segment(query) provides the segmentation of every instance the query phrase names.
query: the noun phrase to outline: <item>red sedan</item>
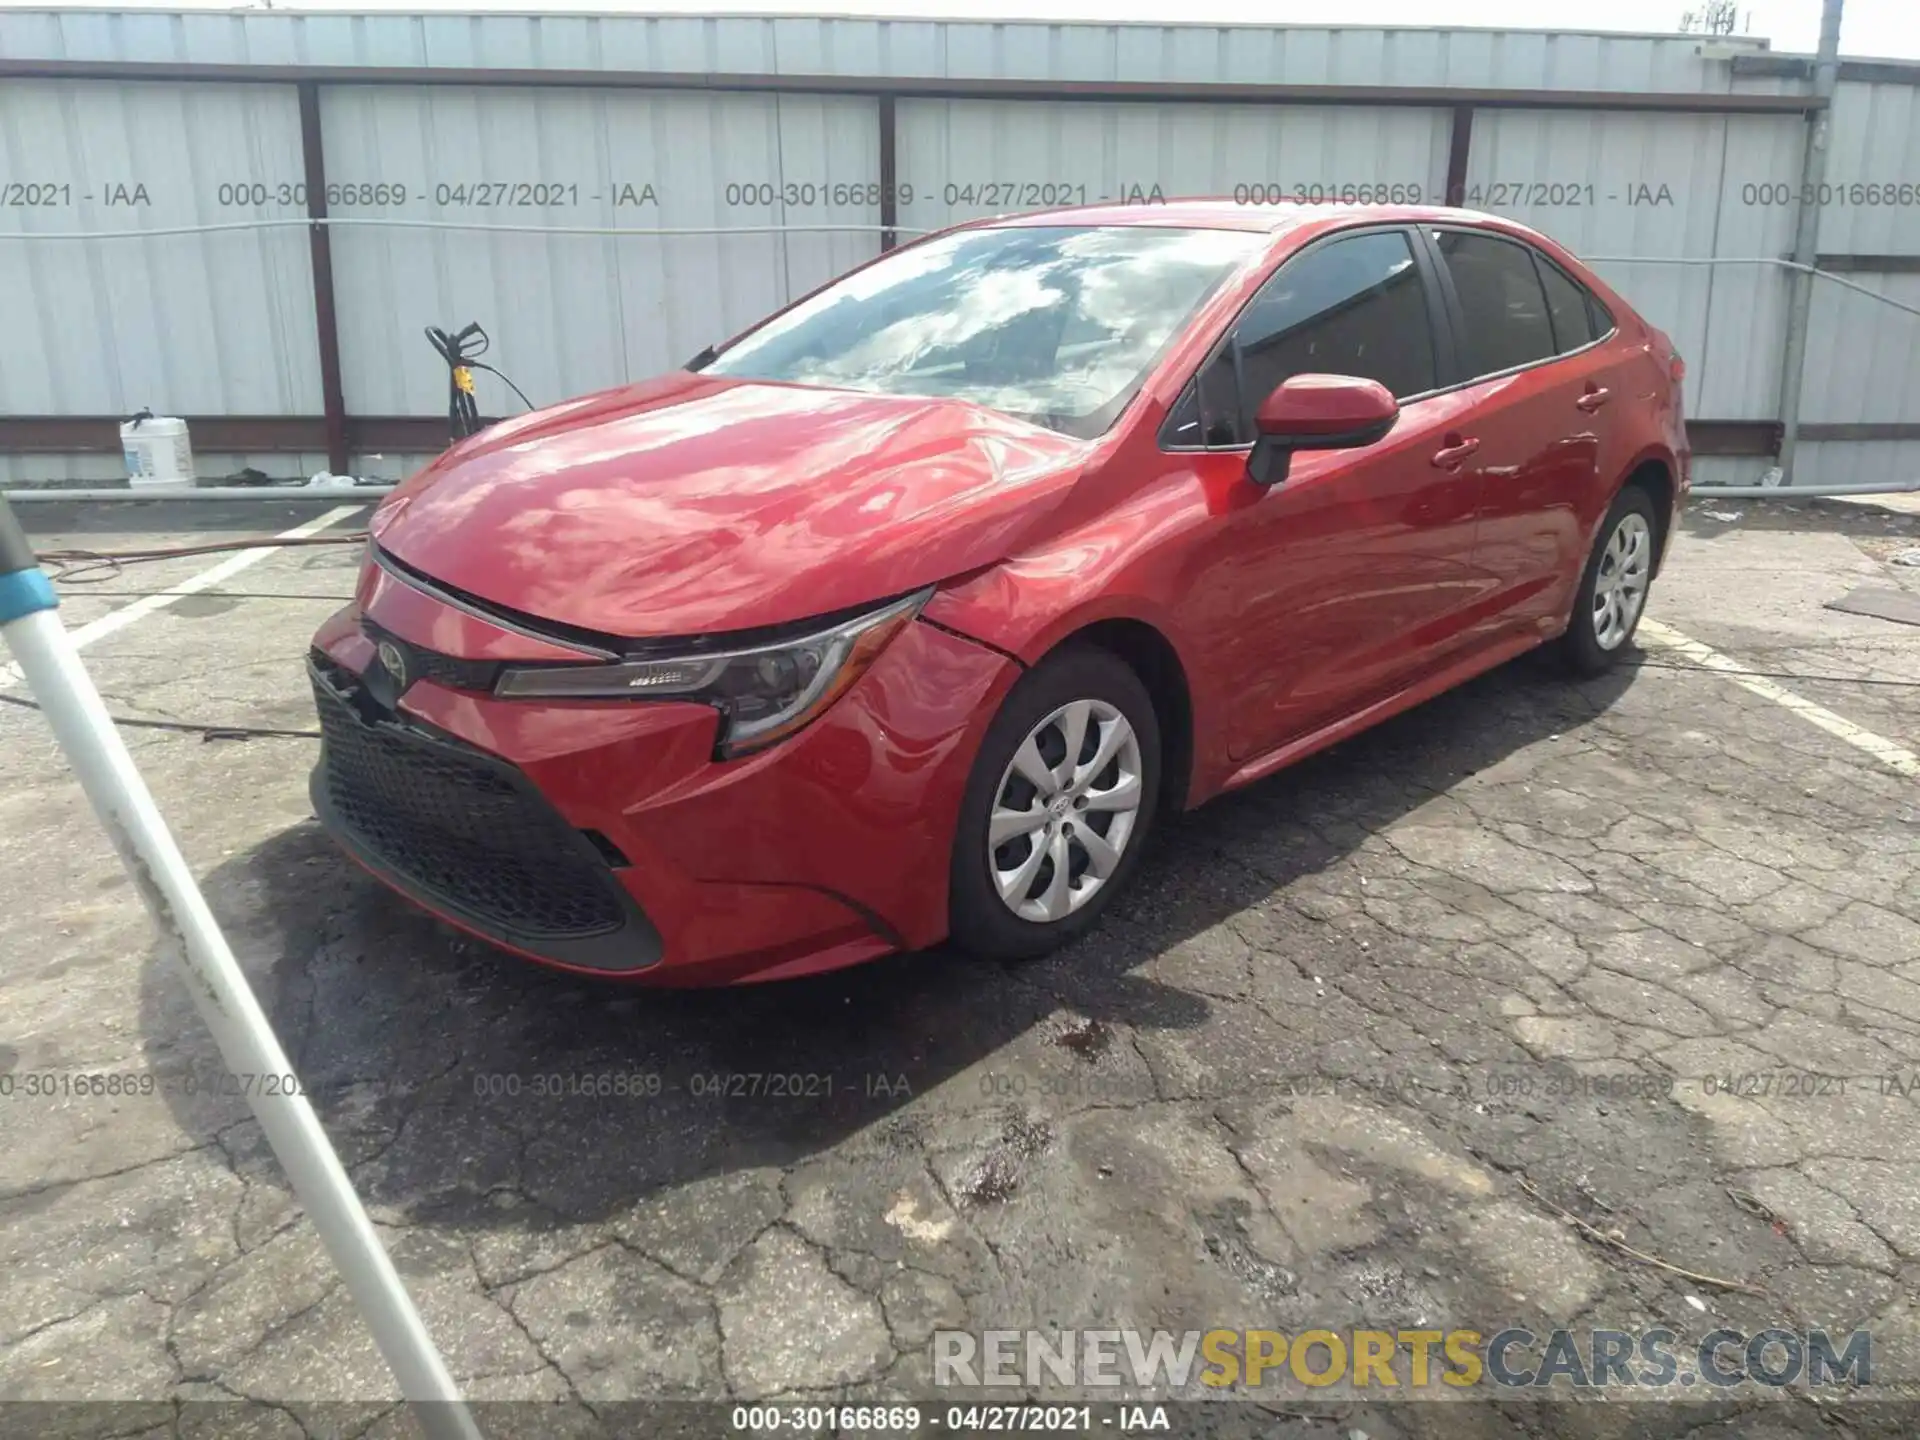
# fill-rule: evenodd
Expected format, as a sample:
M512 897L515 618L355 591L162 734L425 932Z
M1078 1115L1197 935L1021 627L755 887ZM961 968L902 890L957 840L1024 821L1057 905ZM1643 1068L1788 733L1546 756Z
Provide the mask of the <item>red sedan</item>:
M1138 865L1158 815L1249 783L1531 648L1553 641L1578 673L1603 671L1628 647L1688 480L1678 357L1667 339L1562 248L1529 229L1472 212L1402 207L1260 207L1187 202L1049 212L971 224L890 252L669 375L502 422L445 452L380 506L355 602L323 625L309 659L326 741L311 793L331 833L381 879L444 919L535 960L582 972L667 984L728 983L821 971L946 940L986 957L1034 957L1090 929Z

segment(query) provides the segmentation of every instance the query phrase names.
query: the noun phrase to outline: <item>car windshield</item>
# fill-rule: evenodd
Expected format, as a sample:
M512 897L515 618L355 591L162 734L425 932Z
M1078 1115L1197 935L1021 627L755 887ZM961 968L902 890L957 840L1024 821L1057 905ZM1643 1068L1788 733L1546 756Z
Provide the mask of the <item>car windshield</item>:
M1110 427L1183 322L1234 268L1264 247L1266 236L1244 231L1121 226L1117 227L1012 227L965 231L909 247L837 282L740 339L704 367L705 373L881 393L963 399L1084 438Z

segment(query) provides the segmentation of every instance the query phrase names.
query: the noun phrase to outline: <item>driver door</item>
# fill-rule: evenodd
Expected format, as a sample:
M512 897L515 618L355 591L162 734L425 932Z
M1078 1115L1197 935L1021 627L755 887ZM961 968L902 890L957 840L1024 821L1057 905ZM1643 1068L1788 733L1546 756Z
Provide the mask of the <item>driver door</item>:
M1167 424L1165 448L1192 448L1194 477L1211 493L1229 497L1199 553L1187 600L1187 632L1210 651L1208 673L1231 677L1224 707L1231 759L1247 762L1380 700L1446 663L1460 648L1473 604L1490 586L1472 562L1480 478L1458 431L1464 400L1440 391L1449 373L1445 321L1425 251L1403 226L1332 235L1288 259L1251 300ZM1287 480L1263 491L1244 476L1256 407L1283 380L1300 373L1337 373L1378 380L1401 402L1401 416L1383 441L1355 451L1297 451Z

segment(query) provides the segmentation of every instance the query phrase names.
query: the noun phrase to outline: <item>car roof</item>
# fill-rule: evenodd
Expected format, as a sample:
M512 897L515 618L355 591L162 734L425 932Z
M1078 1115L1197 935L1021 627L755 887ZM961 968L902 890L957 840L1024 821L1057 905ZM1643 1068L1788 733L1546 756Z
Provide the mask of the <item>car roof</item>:
M973 223L980 227L1071 225L1229 229L1280 235L1306 226L1322 229L1353 223L1462 223L1527 235L1527 228L1482 212L1450 207L1397 204L1249 204L1223 198L1185 198L1146 202L1097 204L991 217Z

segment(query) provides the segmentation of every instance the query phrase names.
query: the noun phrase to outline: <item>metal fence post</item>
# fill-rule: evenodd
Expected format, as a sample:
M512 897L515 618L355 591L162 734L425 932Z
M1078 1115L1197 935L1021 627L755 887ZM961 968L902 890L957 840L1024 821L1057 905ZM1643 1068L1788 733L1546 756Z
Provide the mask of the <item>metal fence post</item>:
M1778 459L1781 486L1793 486L1810 312L1815 285L1811 270L1816 261L1819 220L1826 169L1831 110L1838 77L1838 48L1844 0L1824 0L1818 52L1813 75L1813 96L1821 103L1807 115L1798 212L1792 258L1797 267L1792 274L1778 411L1783 427Z
M287 1076L293 1069L56 613L57 598L9 504L0 497L0 630L76 775L155 921L164 950L177 961L232 1076ZM240 1087L425 1433L435 1440L480 1440L480 1433L306 1097L257 1083Z

